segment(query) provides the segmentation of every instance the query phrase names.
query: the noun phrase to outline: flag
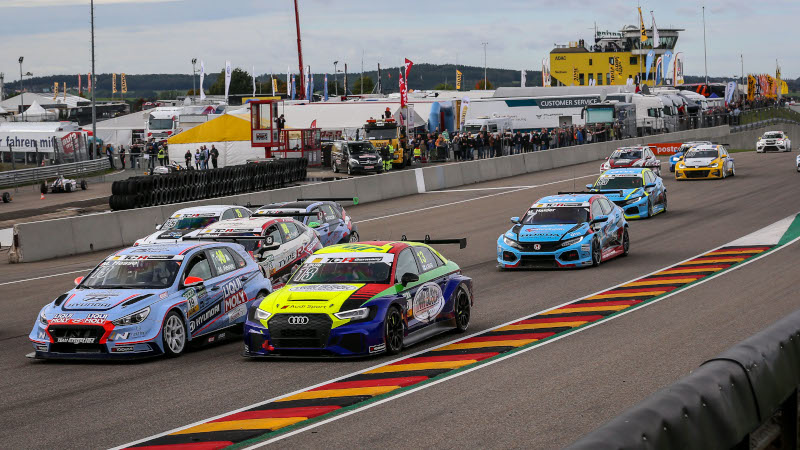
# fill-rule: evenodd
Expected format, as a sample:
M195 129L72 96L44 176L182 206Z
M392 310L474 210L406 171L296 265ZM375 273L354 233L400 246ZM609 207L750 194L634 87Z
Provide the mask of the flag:
M461 89L462 81L462 72L461 72L458 70L456 70L456 90L460 90Z
M638 9L640 21L640 42L644 43L647 39L647 35L645 25L644 25L641 7L638 8Z
M663 70L662 65L663 61L663 57L659 57L656 62L655 77L655 85L660 85L662 80L662 76Z
M407 106L407 87L406 82L404 78L400 72L399 81L399 85L401 104L401 108L403 108Z
M87 91L90 92L92 91L92 86L91 73L90 73L88 74L87 75Z
M412 66L413 66L413 62L407 58L405 58L405 71L406 89L407 87L407 83L410 71Z
M291 94L290 95L292 100L295 100L296 92L295 79L294 75L291 75L291 85L290 90Z
M225 85L224 89L225 103L227 104L228 102L229 90L232 74L231 62L226 60L225 65Z
M278 80L273 75L272 80L272 95L275 96L278 89Z
M549 62L547 58L543 58L542 61L542 77L543 87L547 87L551 85L551 80L549 68Z
M727 83L725 91L725 100L726 106L733 101L733 97L736 90L737 84L735 81L731 81Z
M204 78L205 74L204 65L204 61L201 60L200 67L200 81L199 85L200 91L200 101L205 100L205 96L203 86Z
M461 103L459 119L459 128L463 128L465 124L466 115L470 105L470 97L463 97Z
M116 73L113 73L112 76L112 93L117 93L117 90Z
M521 72L521 87L525 87L526 85L526 72L527 71L523 70Z
M325 74L324 77L324 101L326 101L327 102L329 98L328 93L328 81L327 74Z
M256 80L255 69L253 65L252 74L252 87L253 91L252 96L255 97L256 95Z
M286 92L287 97L289 97L292 95L291 78L291 69L288 65L287 67L287 71L286 86L287 91Z
M651 70L653 62L654 62L655 52L654 50L651 50L647 53L646 60L645 68L646 72L646 80L649 80L649 74Z
M66 89L66 82L63 82L63 88L62 92L63 94L63 98L66 102L67 87Z
M684 83L684 78L683 56L682 52L675 53L674 59L673 80L673 85L679 85Z
M653 13L651 10L652 24L653 44L653 48L658 48L660 43L660 39L658 31ZM665 65L666 68L669 65Z
M664 80L666 80L669 73L669 71L671 60L673 56L672 51L668 50L663 54L662 59L662 68L663 72L662 77L663 75Z
M127 87L126 75L127 74L123 73L121 75L121 93L125 94L126 93L128 92Z
M316 128L317 125L316 124L317 120L315 119L311 122L310 128Z
M82 83L82 78L80 74L78 76L78 83L79 95L82 94L82 86L81 81Z
M747 78L748 87L747 92L747 100L749 101L753 101L755 97L756 89L756 81L754 76L752 75L748 75Z
M54 82L54 88L53 90L54 94L53 98L54 100L57 98L59 89L59 85L58 82Z

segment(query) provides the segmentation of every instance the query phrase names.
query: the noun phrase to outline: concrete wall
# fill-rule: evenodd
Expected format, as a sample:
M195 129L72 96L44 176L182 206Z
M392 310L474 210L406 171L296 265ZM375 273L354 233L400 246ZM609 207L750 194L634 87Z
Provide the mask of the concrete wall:
M154 225L162 222L178 209L198 205L221 204L252 205L257 206L278 201L289 201L304 197L358 197L361 203L384 200L434 190L438 190L604 159L617 147L658 142L680 142L686 140L708 140L731 143L731 148L753 148L756 139L765 129L731 135L727 126L686 131L655 136L600 143L475 161L460 162L411 170L406 170L274 190L171 205L19 224L14 226L14 243L9 258L11 262L29 262L127 246L139 238L154 232ZM792 134L792 138L800 147L800 127L793 126L782 128Z
M800 126L794 124L784 123L780 123L756 129L734 133L730 134L724 143L728 143L727 148L734 149L740 149L755 150L756 143L761 136L765 131L782 131L786 133L791 141L793 150L800 149Z

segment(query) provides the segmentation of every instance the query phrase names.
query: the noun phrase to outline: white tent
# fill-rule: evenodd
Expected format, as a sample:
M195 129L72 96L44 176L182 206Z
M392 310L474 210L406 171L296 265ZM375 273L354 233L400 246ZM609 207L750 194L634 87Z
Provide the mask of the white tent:
M24 111L24 116L25 120L32 121L41 121L54 120L58 117L55 113L49 112L39 105L38 101L34 101L28 109Z
M144 130L148 112L143 112L137 112L97 122L96 126L98 138L107 143L111 143L115 148L121 145L130 146L132 143L133 130ZM91 131L91 125L87 125L83 129Z

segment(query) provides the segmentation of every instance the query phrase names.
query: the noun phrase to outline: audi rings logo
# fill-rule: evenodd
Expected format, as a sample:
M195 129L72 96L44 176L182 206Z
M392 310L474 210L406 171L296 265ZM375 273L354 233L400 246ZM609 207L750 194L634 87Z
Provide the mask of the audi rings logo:
M533 249L539 251L537 250L541 250L541 245L539 244L534 244Z
M309 323L309 318L305 316L290 316L288 319L288 323L292 325L304 325Z

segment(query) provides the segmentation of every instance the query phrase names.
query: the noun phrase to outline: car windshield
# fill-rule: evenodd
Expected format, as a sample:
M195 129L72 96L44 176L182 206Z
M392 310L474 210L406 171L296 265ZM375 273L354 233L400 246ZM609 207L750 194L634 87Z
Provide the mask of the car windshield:
M162 260L150 259L135 260L131 259L120 259L118 260L107 260L102 263L81 282L80 288L99 289L159 289L171 287L180 268L178 261L169 259Z
M390 282L391 270L394 254L348 254L346 255L326 255L318 257L312 256L305 262L291 278L288 284L351 283L378 283L385 284Z
M351 155L368 154L375 153L375 147L370 143L348 143L348 149Z
M611 154L611 159L642 159L642 150L616 150Z
M531 208L526 214L522 220L522 224L527 225L540 225L563 224L577 224L589 221L589 211L588 207L543 207L541 208Z
M149 128L152 132L152 130L171 130L173 126L173 119L157 119L151 117L149 120Z
M393 128L387 129L366 129L366 135L368 139L377 139L381 140L388 139L397 139L397 128Z
M783 137L782 133L765 133L763 137L763 139L778 139L783 138Z
M717 158L718 154L717 150L703 149L691 149L686 154L686 158Z
M219 217L218 216L198 217L193 217L186 216L178 218L171 218L166 221L160 229L165 231L169 230L194 230L204 228L218 221Z
M603 176L597 180L594 186L595 189L635 189L643 186L642 176Z

